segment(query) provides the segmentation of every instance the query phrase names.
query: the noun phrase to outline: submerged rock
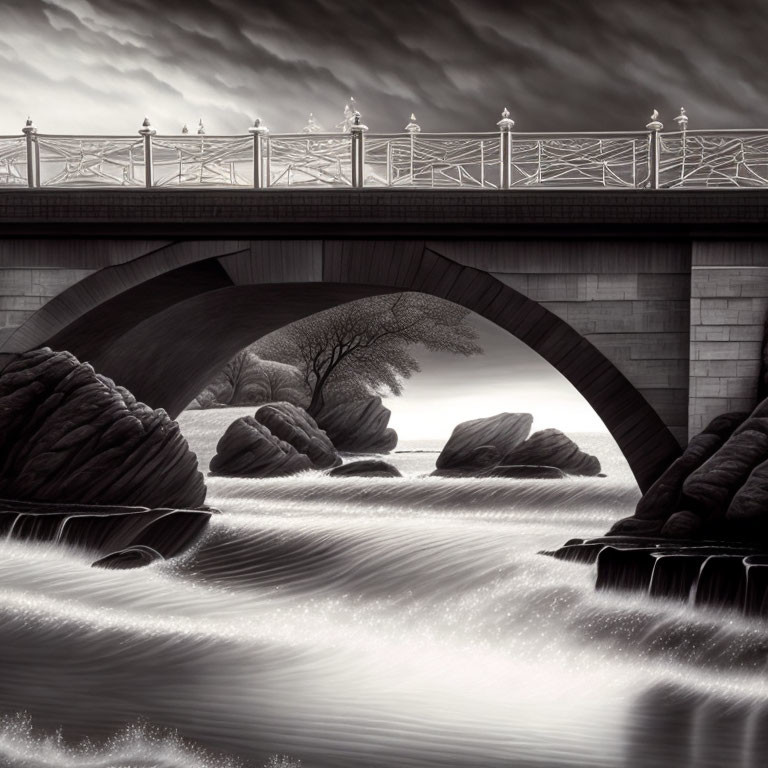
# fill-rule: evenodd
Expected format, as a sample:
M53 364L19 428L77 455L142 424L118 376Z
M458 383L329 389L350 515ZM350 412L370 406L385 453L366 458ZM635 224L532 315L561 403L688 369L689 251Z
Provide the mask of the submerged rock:
M110 554L93 562L92 567L123 570L143 567L164 559L162 555L150 547L141 546L132 546L127 548Z
M526 441L504 455L501 463L505 465L534 465L554 467L572 475L596 476L601 473L601 466L599 461L596 457L581 451L577 444L560 431L556 429L545 429L535 433Z
M371 397L367 399L336 404L323 409L316 417L317 423L326 433L337 450L352 453L388 453L396 447L398 440L397 432L387 426L392 413L383 405L380 397Z
M556 467L540 465L498 465L482 471L479 476L484 477L499 477L519 479L565 479L567 474Z
M436 467L440 470L454 470L477 471L499 463L510 464L528 464L537 462L499 460L508 455L528 437L533 421L532 415L527 413L501 413L494 416L462 422L455 427L450 437L436 461ZM548 464L552 462L541 462Z
M252 416L246 416L235 420L227 429L218 442L216 455L210 461L210 470L212 474L219 475L263 478L289 475L314 468L314 465L307 455L299 452L291 445L273 435L267 427Z
M162 409L154 410L134 398L127 390L95 372L90 365L79 362L72 354L44 348L19 355L0 372L0 497L47 502L182 508L195 508L204 504L206 489L197 462L178 426Z
M274 437L289 444L300 453L307 455L315 468L323 469L340 465L342 460L328 435L320 428L312 417L303 409L286 402L267 404L258 409L254 418L266 427Z
M348 463L330 470L328 474L335 477L402 477L401 473L396 467L389 463L381 460L361 460Z

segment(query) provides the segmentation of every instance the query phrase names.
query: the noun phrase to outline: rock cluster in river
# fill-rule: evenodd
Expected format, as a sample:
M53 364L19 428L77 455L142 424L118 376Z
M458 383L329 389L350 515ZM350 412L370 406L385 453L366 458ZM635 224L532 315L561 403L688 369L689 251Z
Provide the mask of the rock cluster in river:
M150 508L196 508L204 504L206 489L197 462L178 426L163 410L155 410L135 399L127 390L95 372L90 365L79 362L72 354L43 348L16 356L0 373L0 498L49 502L112 505L139 505Z
M361 400L335 404L325 408L317 415L317 423L325 432L338 450L350 453L388 453L396 447L398 440L397 432L387 426L392 413L382 403L381 398L377 396Z
M617 522L610 531L611 535L631 534L682 539L707 538L768 541L768 398L751 413L730 413L719 416L700 434L694 437L682 454L647 491L638 504L634 516Z
M212 474L234 476L263 478L289 475L310 469L325 469L341 464L341 459L328 437L304 410L289 403L275 403L260 407L254 415L239 418L229 426L217 444L217 452L209 464Z
M599 459L581 451L577 445L561 431L554 429L545 429L530 435L533 417L526 413L501 413L494 416L463 422L455 428L437 460L434 475L445 476L476 477L555 478L571 475L597 476L601 473Z

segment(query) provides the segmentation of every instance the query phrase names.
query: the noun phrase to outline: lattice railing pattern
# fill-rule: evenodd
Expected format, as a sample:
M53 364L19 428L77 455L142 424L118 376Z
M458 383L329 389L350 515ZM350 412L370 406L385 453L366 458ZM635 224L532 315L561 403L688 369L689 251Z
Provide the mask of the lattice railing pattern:
M26 186L28 182L27 177L26 137L0 137L0 186Z
M570 187L585 188L626 187L631 188L642 186L649 176L649 139L647 133L625 134L541 136L543 135L512 134L511 163L511 187Z
M499 188L500 139L498 134L460 135L419 133L415 135L370 136L366 138L365 153L365 186L408 186L438 188L444 187L471 188Z
M152 140L152 161L155 186L252 186L254 178L253 153L253 139L249 136L238 136L228 137L201 135L184 135L175 137L154 136Z
M38 134L37 141L40 163L40 186L88 187L93 186L144 186L144 146L142 137L105 137L101 136L77 137L44 135Z
M768 187L768 133L734 131L712 132L687 131L686 133L660 135L660 188L695 188Z
M323 133L315 120L300 134L273 134L257 119L247 135L207 136L201 120L196 136L184 130L177 136L158 135L146 117L136 137L42 135L28 118L20 136L0 137L0 187L213 187L266 188L395 187L477 189L542 188L590 189L595 188L657 189L768 188L768 131L746 130L692 131L684 109L674 118L678 131L666 133L655 109L644 132L532 134L514 131L515 124L506 108L493 133L423 134L413 115L401 134L369 134L357 111L347 106L341 133Z
M279 136L269 136L266 142L266 157L269 186L339 187L352 185L351 153L351 137L347 135L314 133L310 134Z

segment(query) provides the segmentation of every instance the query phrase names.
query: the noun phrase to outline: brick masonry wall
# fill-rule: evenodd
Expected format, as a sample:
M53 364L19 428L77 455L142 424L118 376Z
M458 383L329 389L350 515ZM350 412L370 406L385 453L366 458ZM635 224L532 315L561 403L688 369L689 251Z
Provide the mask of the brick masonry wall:
M763 326L768 310L768 242L693 242L692 254L689 434L697 434L717 414L734 410L751 410L755 404L763 335Z

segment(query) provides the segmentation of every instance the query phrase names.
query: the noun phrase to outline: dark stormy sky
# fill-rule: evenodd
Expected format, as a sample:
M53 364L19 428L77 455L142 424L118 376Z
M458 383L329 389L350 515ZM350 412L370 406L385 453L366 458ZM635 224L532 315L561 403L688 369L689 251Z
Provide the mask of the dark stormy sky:
M0 134L16 134L29 113L42 133L135 133L146 114L160 132L176 133L185 122L194 131L200 117L209 133L243 133L257 115L276 133L301 130L311 110L327 130L339 123L344 105L352 95L372 131L399 131L414 111L424 131L493 131L501 110L508 105L520 131L640 130L656 107L669 128L681 105L689 111L690 127L768 127L768 0L288 0L0 0ZM557 426L570 430L600 428L599 419L560 375L516 340L476 317L486 354L468 364L448 356L423 354L423 372L407 384L405 397L392 401L393 423L405 437L445 437L456 422L504 410L532 410L538 427Z
M751 127L768 124L768 101L765 97L768 41L768 1L757 0L291 0L0 0L2 15L0 45L1 133L16 133L29 112L42 132L135 132L146 112L160 131L177 132L184 122L193 127L202 116L209 133L243 132L257 113L275 132L300 130L311 110L327 129L338 123L345 102L353 95L371 130L398 130L414 110L424 130L493 130L501 108L509 106L519 130L642 129L655 106L669 125L682 104L688 109L692 127Z

